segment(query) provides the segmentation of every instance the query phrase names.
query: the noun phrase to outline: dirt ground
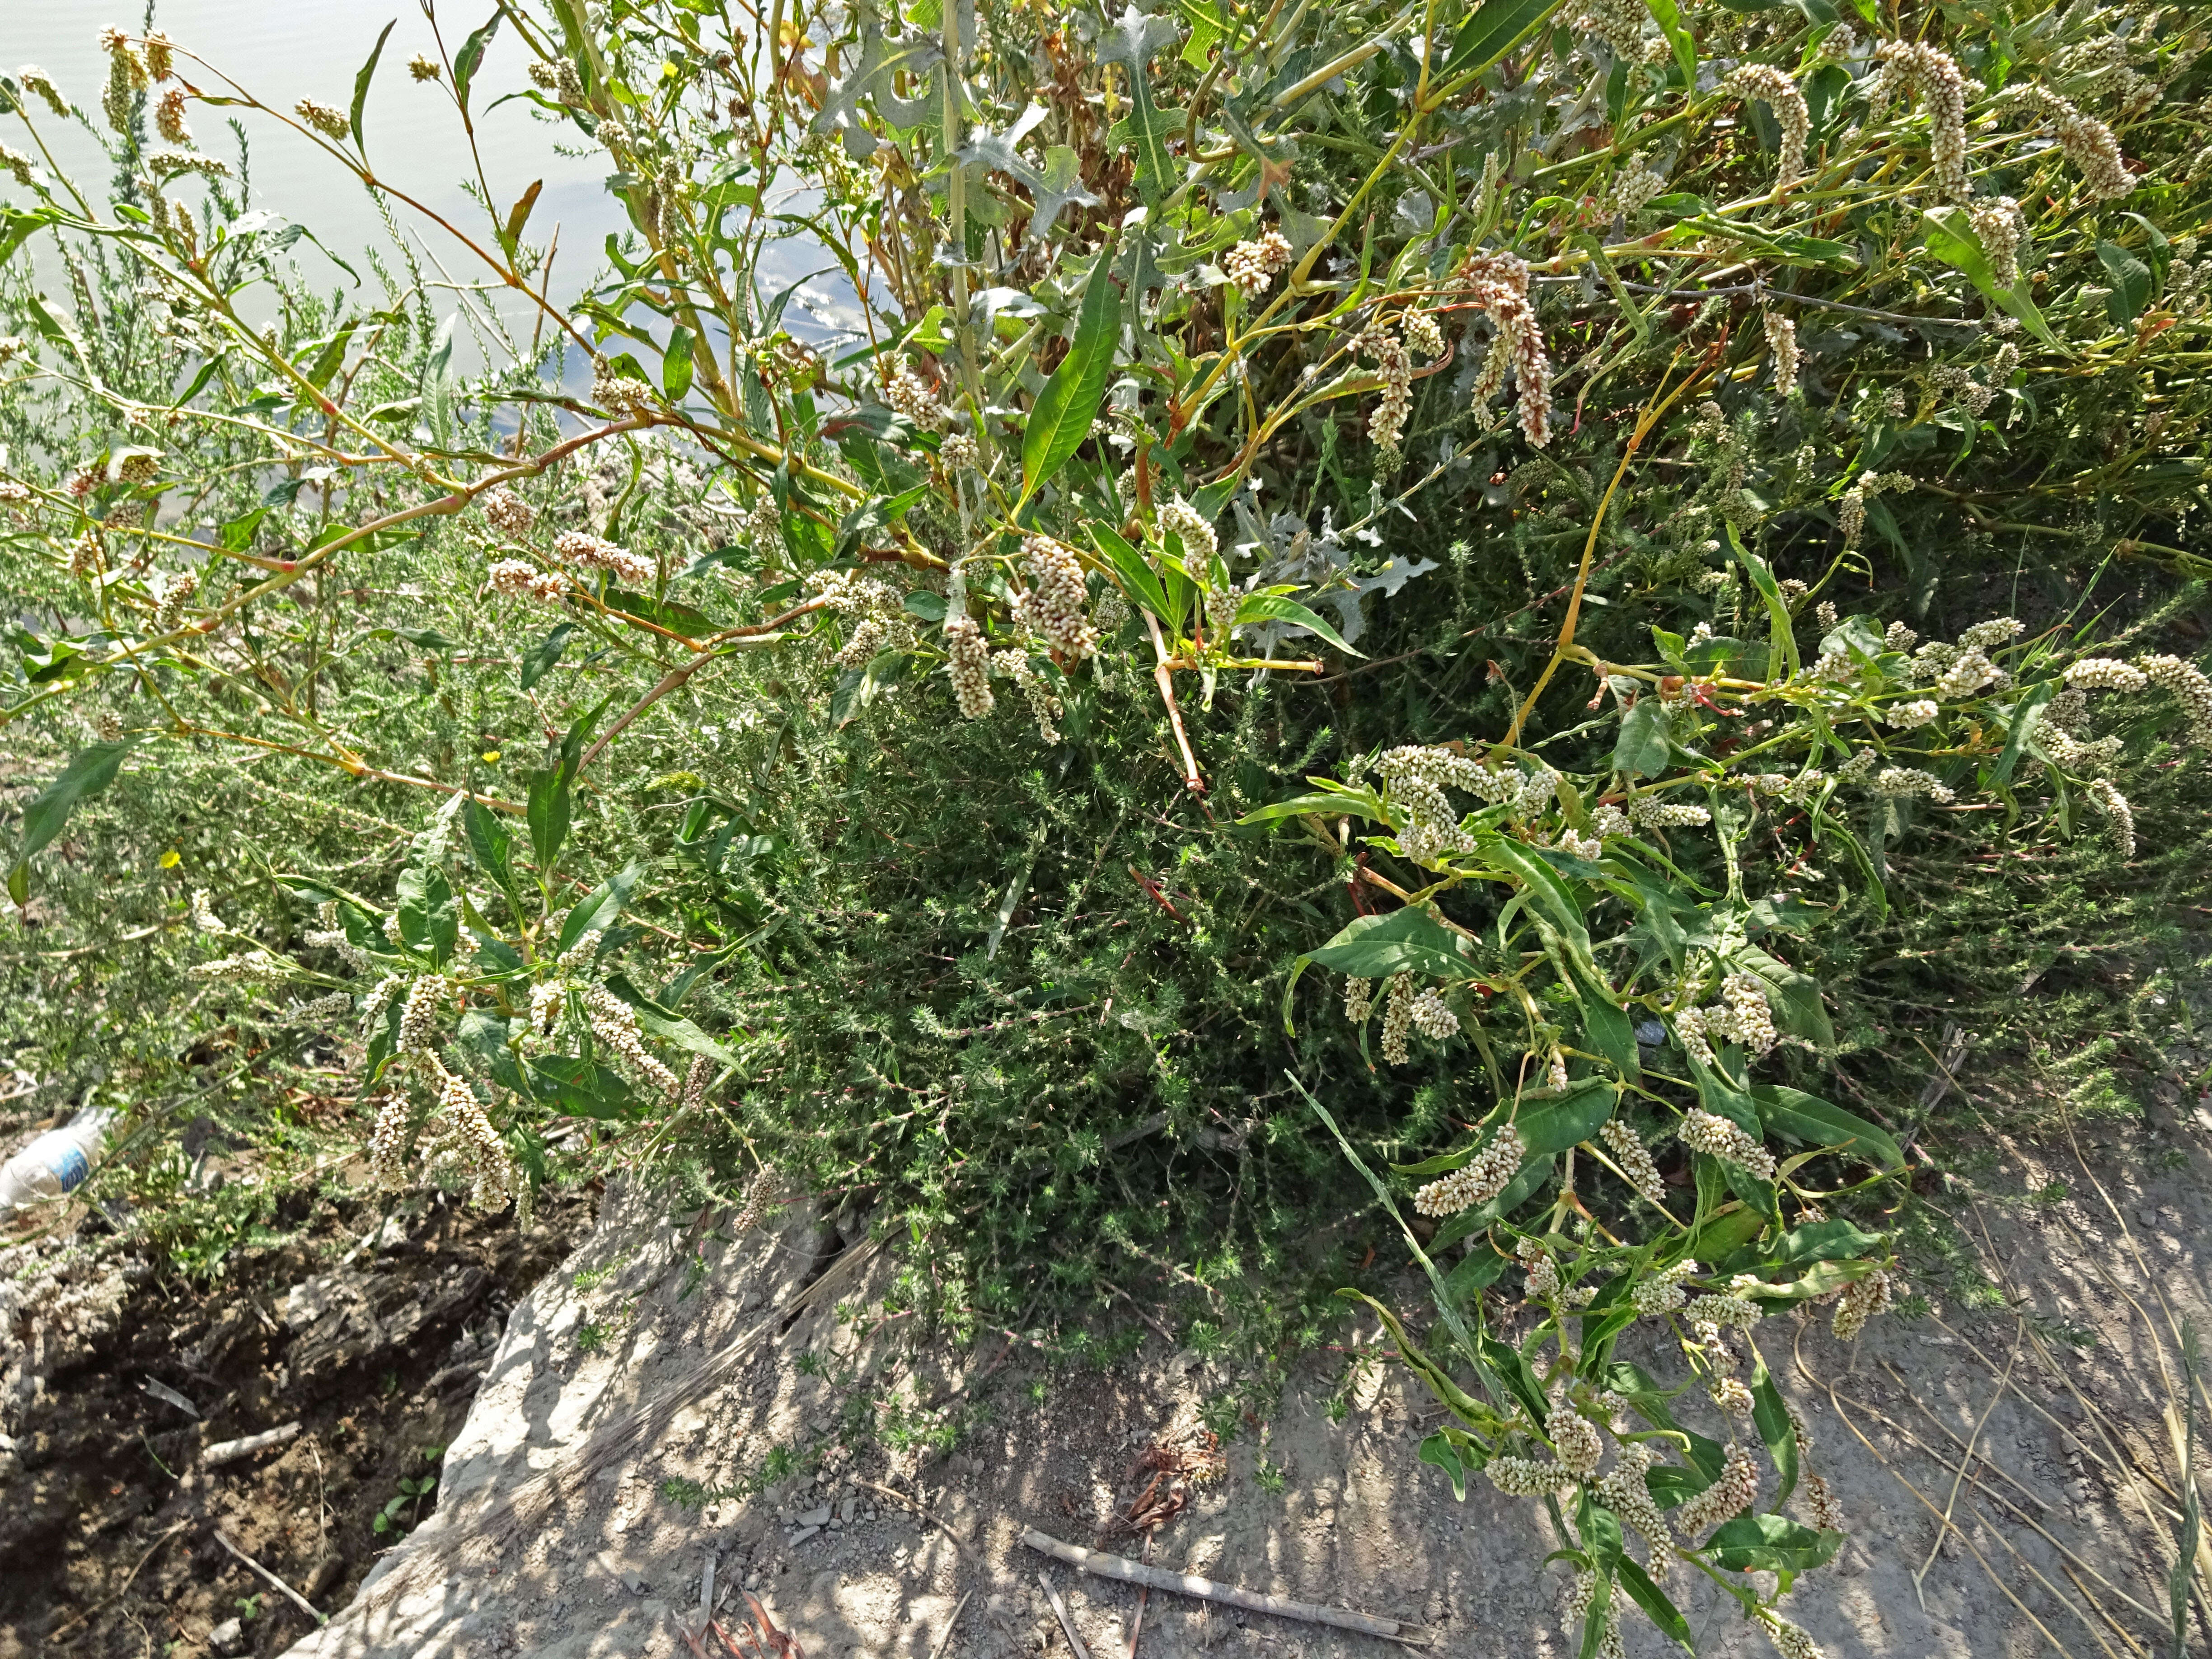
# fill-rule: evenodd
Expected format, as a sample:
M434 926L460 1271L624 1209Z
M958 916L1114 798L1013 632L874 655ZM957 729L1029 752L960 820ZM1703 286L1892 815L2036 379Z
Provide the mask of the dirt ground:
M297 1659L430 1659L518 1652L557 1659L722 1651L700 1620L706 1577L726 1628L752 1595L811 1659L1067 1652L1038 1577L1056 1584L1092 1655L1127 1655L1139 1613L1133 1589L1048 1562L1021 1543L1024 1529L1136 1554L1112 1519L1146 1484L1139 1455L1160 1439L1200 1446L1203 1415L1235 1393L1231 1376L1158 1338L1103 1373L1051 1372L1000 1336L957 1352L872 1317L890 1260L805 1214L740 1236L724 1215L670 1220L637 1196L611 1193L591 1237L515 1310L446 1464L437 1515L386 1559L348 1611L291 1650ZM1818 1319L1771 1318L1754 1333L1842 1505L1850 1536L1832 1568L1802 1577L1785 1609L1832 1656L2129 1655L2171 1650L2165 1610L2177 1492L2180 1322L2205 1321L2209 1119L2085 1135L2086 1169L2067 1147L1992 1142L1990 1168L1928 1193L1988 1288L1877 1320L1856 1345L1840 1346ZM1558 1607L1567 1582L1540 1507L1474 1483L1463 1502L1414 1452L1440 1413L1397 1370L1330 1354L1303 1364L1270 1413L1226 1419L1225 1466L1156 1537L1152 1560L1257 1590L1417 1621L1447 1656L1565 1656ZM1385 1642L1154 1592L1134 1650L1148 1659L1214 1654L1377 1655ZM1771 1652L1719 1589L1679 1565L1667 1581L1708 1654ZM778 1447L819 1461L763 1491L744 1488ZM1631 1627L1632 1655L1671 1650L1656 1630Z
M219 1277L204 1285L151 1274L92 1225L79 1237L0 1248L0 1659L33 1655L275 1654L314 1625L223 1547L217 1533L324 1608L343 1606L383 1551L433 1506L441 1449L459 1429L510 1309L590 1224L587 1200L557 1206L527 1235L426 1200L388 1218L372 1196L332 1203L302 1193L287 1200L267 1231L283 1243L234 1252ZM209 1467L210 1448L293 1423L297 1435L257 1455ZM398 1498L384 1533L373 1523Z

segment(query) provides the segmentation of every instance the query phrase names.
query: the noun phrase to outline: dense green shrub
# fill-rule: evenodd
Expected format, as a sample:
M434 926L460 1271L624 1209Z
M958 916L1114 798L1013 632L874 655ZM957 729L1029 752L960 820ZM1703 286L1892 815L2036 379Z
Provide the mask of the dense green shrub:
M2173 854L2137 858L2136 777L2185 822L2212 728L2212 687L2191 661L2204 424L2201 33L2179 9L1482 4L854 9L506 1L451 59L409 66L479 121L483 42L511 28L534 58L526 100L607 156L631 228L574 301L553 303L529 196L453 226L373 172L376 58L345 107L233 86L182 44L115 33L97 117L28 70L0 87L27 139L0 231L5 559L21 620L3 719L35 774L10 886L25 927L9 1023L23 1066L136 1108L118 1185L174 1183L156 1131L190 1105L252 1101L274 1146L357 1137L379 1181L465 1180L488 1208L605 1155L663 1164L695 1200L782 1182L866 1203L913 1242L899 1295L955 1328L1158 1289L1197 1340L1311 1340L1310 1285L1364 1172L1436 1285L1435 1328L1397 1339L1452 1412L1424 1458L1547 1501L1577 1569L1583 1652L1616 1652L1627 1602L1686 1636L1656 1570L1677 1555L1723 1583L1791 1654L1805 1638L1729 1569L1825 1562L1838 1534L1753 1337L1763 1310L1832 1297L1846 1334L1893 1294L1887 1241L1835 1206L1905 1166L1879 1028L1924 984L1928 956L1989 997L2022 957L2052 960L2099 899L2026 902L2002 862L2029 853L2076 884L2191 881ZM532 309L528 339L396 255L325 294L303 273L307 232L247 200L245 163L189 135L222 101L269 109ZM1674 1329L1718 1440L1678 1424L1680 1397L1614 1352L1639 1317ZM117 171L104 193L52 174L38 133L70 118L103 134ZM843 273L842 291L771 285L763 267L797 238ZM1509 1265L1542 1316L1516 1348L1486 1319ZM1782 1479L1759 1514L1760 1445ZM463 327L489 367L455 372Z

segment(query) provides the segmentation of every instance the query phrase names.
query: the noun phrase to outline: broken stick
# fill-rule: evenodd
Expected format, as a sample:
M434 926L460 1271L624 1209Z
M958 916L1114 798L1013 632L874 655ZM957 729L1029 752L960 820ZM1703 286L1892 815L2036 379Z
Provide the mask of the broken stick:
M213 1534L219 1545L240 1562L279 1591L320 1626L327 1624L329 1620L287 1582L242 1551L221 1528L216 1528Z
M1066 1543L1032 1528L1024 1531L1023 1540L1028 1547L1094 1575L1206 1599L1292 1620L1324 1625L1413 1644L1433 1642L1433 1633L1408 1621L1304 1602L1222 1584L1201 1577L1176 1572L1113 1554Z
M210 1445L201 1452L200 1462L204 1468L216 1468L250 1456L267 1449L289 1443L301 1432L301 1424L295 1421L263 1433Z
M1048 1599L1066 1638L1076 1659L1090 1659L1090 1656L1076 1629L1071 1615L1062 1599L1045 1573L1041 1570L1037 1576L1039 1583Z

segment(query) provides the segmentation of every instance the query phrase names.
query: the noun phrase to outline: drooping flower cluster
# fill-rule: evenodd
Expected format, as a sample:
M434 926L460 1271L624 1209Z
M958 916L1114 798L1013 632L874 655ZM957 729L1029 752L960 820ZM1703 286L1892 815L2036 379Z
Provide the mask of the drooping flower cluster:
M1749 1508L1757 1498L1759 1480L1757 1466L1741 1445L1733 1443L1728 1448L1723 1475L1709 1487L1688 1499L1675 1511L1674 1521L1683 1533L1692 1536L1705 1532Z
M1670 1548L1674 1540L1667 1517L1650 1494L1644 1476L1660 1460L1658 1455L1641 1442L1631 1441L1620 1444L1616 1466L1595 1483L1599 1500L1646 1540L1655 1552Z
M1173 534L1180 543L1187 563L1195 566L1208 564L1218 551L1218 537L1212 526L1179 492L1158 510L1158 525L1163 535Z
M1847 1286L1838 1303L1832 1327L1837 1338L1846 1341L1856 1336L1870 1318L1888 1310L1895 1296L1894 1277L1886 1269L1878 1269Z
M1994 286L2008 291L2015 286L2020 276L2020 254L2027 235L2027 225L2014 198L2000 195L1983 199L1970 209L1970 223L1988 258Z
M941 430L947 421L946 412L939 404L933 386L915 372L911 363L902 357L884 389L885 400L893 410L920 429L933 431Z
M1279 229L1269 229L1255 239L1237 243L1223 258L1221 269L1231 283L1248 299L1255 299L1270 287L1275 276L1290 266L1293 254L1290 242Z
M618 580L635 587L652 583L658 573L654 561L583 531L568 531L556 538L553 550L556 559L574 567L609 570Z
M380 1189L392 1190L403 1185L404 1153L410 1104L405 1090L394 1080L384 1084L371 1134L366 1149L372 1184Z
M1925 42L1885 41L1875 52L1875 72L1867 97L1870 106L1877 110L1893 97L1905 96L1921 104L1929 118L1930 157L1941 195L1947 200L1964 204L1971 199L1966 169L1966 142L1964 122L1966 98L1963 77L1954 58Z
M2200 747L2212 747L2212 680L2194 665L2173 655L2158 654L2140 658L2138 665L2148 680L2172 694L2182 706L2190 723L2190 741Z
M52 78L38 67L27 65L18 70L18 78L23 87L43 100L55 115L66 118L70 113L70 106Z
M644 1046L639 1030L635 1010L601 986L592 986L584 992L585 1008L594 1036L649 1079L667 1096L679 1093L682 1084L672 1071Z
M1574 1477L1557 1462L1509 1455L1492 1458L1484 1467L1483 1473L1495 1488L1510 1497L1540 1497L1572 1483Z
M1473 402L1479 410L1501 388L1508 368L1516 374L1520 426L1528 441L1537 447L1547 447L1551 434L1551 365L1529 296L1529 271L1526 262L1515 255L1503 252L1473 256L1460 271L1473 305L1490 314L1495 331L1492 349L1476 380Z
M481 1212L492 1213L505 1208L514 1198L517 1174L510 1154L466 1081L447 1072L433 1055L429 1062L440 1097L441 1115L438 1125L441 1148L454 1152L472 1179L470 1204Z
M1856 547L1863 531L1867 500L1881 494L1909 490L1916 483L1908 474L1882 474L1869 471L1862 474L1842 495L1838 503L1838 520L1846 550Z
M1024 693L1037 726L1040 737L1048 744L1058 744L1061 736L1054 722L1064 715L1064 707L1037 671L1026 650L1013 647L994 653L990 660L994 671L1012 679Z
M1410 975L1401 973L1391 979L1387 988L1384 1017L1380 1036L1380 1048L1384 1062L1396 1066L1410 1062L1409 1038L1412 1026L1413 991Z
M526 559L510 558L495 561L486 571L492 591L507 597L529 597L544 603L556 603L567 593L568 585L566 579L556 573L544 572Z
M1775 182L1777 191L1784 191L1802 176L1811 119L1802 92L1786 72L1771 65L1748 62L1741 64L1728 76L1727 88L1746 98L1755 98L1768 103L1781 134L1780 155Z
M133 94L148 86L150 79L144 63L123 31L111 27L100 31L100 44L110 55L109 76L102 93L102 112L112 131L128 136L131 127Z
M1795 322L1770 308L1764 315L1765 330L1774 360L1775 389L1778 396L1787 398L1796 388L1800 364L1799 350Z
M408 987L396 1039L395 1052L403 1055L428 1054L432 1049L436 1016L453 992L452 981L439 975L420 975Z
M1368 978L1347 977L1344 988L1344 1007L1347 1020L1355 1024L1363 1024L1369 1017L1372 1007L1373 981Z
M1731 1120L1693 1105L1689 1110L1679 1132L1681 1141L1692 1150L1737 1164L1759 1180L1772 1181L1778 1168L1771 1153Z
M1666 190L1666 179L1650 164L1646 157L1639 153L1620 166L1615 173L1605 198L1603 211L1608 218L1632 219L1646 204Z
M996 701L988 685L989 652L977 622L964 615L948 617L942 629L947 659L946 672L952 683L957 706L964 719L980 719L992 711Z
M1663 1206L1665 1193L1663 1180L1648 1149L1627 1123L1616 1117L1609 1120L1600 1128L1600 1139L1613 1154L1624 1176L1638 1193L1653 1203Z
M2021 87L2018 95L2037 115L2052 125L2058 144L2081 177L2084 190L2094 202L2111 200L2130 194L2135 185L2112 130L2102 122L2083 113L2073 102L2036 82Z
M1963 648L1939 674L1933 685L1938 699L1954 702L1967 696L1999 678L2000 672L1984 651L1975 648Z
M1600 39L1613 58L1625 63L1658 63L1665 60L1670 50L1666 39L1655 32L1648 34L1644 31L1650 15L1639 0L1578 0L1565 19L1566 26L1578 35Z
M651 388L642 380L618 373L611 363L603 359L595 362L590 401L617 419L637 417L651 409L653 398Z
M182 87L171 87L165 91L155 104L155 124L157 133L167 143L188 146L193 140L185 119L185 95Z
M1080 661L1096 653L1098 635L1086 617L1087 591L1080 560L1073 550L1045 535L1031 535L1024 539L1022 549L1031 585L1017 609L1021 618L1070 661Z
M1414 1194L1414 1206L1422 1214L1434 1216L1453 1214L1486 1202L1506 1187L1526 1158L1524 1145L1517 1129L1509 1123L1500 1127L1493 1138L1474 1159L1458 1170L1419 1188Z
M1410 821L1396 833L1404 856L1424 865L1441 854L1473 850L1474 842L1463 830L1444 791L1447 787L1462 789L1493 804L1522 796L1525 788L1540 781L1547 799L1559 780L1557 772L1526 775L1512 769L1488 768L1465 756L1443 747L1408 745L1386 751L1375 767L1394 803L1407 809Z
M1681 1309L1687 1300L1683 1282L1702 1271L1698 1261L1686 1258L1655 1273L1640 1281L1631 1292L1631 1304L1639 1317L1663 1317Z
M2106 818L2114 842L2120 849L2123 861L2132 860L2136 851L2135 823L2131 806L2110 779L2098 776L2086 784L2086 793Z
M221 159L195 151L179 149L163 149L150 152L146 158L149 169L163 181L187 173L210 178L229 178L232 171ZM188 215L183 215L179 223L187 226L191 222Z
M2150 684L2148 675L2142 670L2115 659L2093 657L2077 659L2064 670L2064 678L2068 687L2086 690L2099 690L2132 693L2141 692Z
M155 628L164 632L175 629L183 620L185 611L197 592L198 577L191 570L183 570L167 574L161 582L155 616Z
M1924 798L1941 805L1949 805L1956 799L1954 792L1932 775L1917 768L1892 767L1881 769L1872 779L1869 786L1875 794L1895 799Z
M351 120L347 111L304 97L295 105L295 111L303 123L328 137L343 140L351 133Z
M1594 1474L1603 1455L1604 1443L1597 1427L1578 1413L1563 1397L1554 1397L1547 1425L1549 1436L1560 1466L1577 1479Z
M480 498L479 505L488 523L501 535L517 538L528 532L535 522L537 514L529 505L506 486L499 486L487 492Z
M1409 1015L1413 1027L1423 1036L1433 1041L1443 1041L1457 1034L1461 1028L1459 1020L1438 991L1432 988L1423 990L1410 1000Z
M1365 329L1352 340L1352 351L1375 360L1382 393L1369 417L1369 437L1387 458L1395 458L1401 451L1404 427L1410 410L1413 360L1403 337L1391 326L1378 322Z

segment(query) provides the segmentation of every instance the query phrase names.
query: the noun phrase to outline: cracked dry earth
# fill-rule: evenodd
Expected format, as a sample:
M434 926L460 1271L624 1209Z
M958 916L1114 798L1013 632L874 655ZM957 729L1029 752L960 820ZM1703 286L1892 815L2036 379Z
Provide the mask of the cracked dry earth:
M1092 1655L1127 1654L1137 1592L1045 1560L1019 1541L1027 1527L1085 1546L1134 1490L1131 1464L1164 1427L1232 1389L1232 1378L1158 1339L1103 1372L1047 1374L995 1337L957 1353L872 1319L890 1261L808 1216L732 1241L707 1217L672 1223L637 1195L613 1192L589 1240L514 1311L467 1421L447 1454L437 1515L382 1563L351 1608L291 1650L294 1659L427 1659L520 1653L556 1659L689 1653L708 1562L726 1624L750 1591L812 1659L1069 1651L1037 1580L1041 1567L1060 1591ZM1831 1569L1801 1578L1786 1609L1833 1656L2160 1652L2178 1474L2162 1375L2180 1387L2173 1321L2204 1318L2207 1143L2196 1125L2160 1141L2105 1133L2087 1152L2112 1208L2064 1146L2012 1146L1978 1185L1935 1194L2002 1295L1970 1310L1938 1295L1929 1316L1880 1318L1855 1347L1838 1346L1821 1322L1771 1318L1756 1334L1848 1516L1849 1537ZM1253 1589L1418 1621L1448 1656L1566 1656L1557 1607L1566 1581L1538 1506L1474 1484L1464 1502L1414 1452L1439 1413L1396 1368L1301 1367L1264 1423L1249 1416L1224 1449L1229 1468L1156 1538L1153 1560ZM1384 1641L1153 1592L1137 1650L1148 1659L1214 1654L1381 1655ZM878 1436L748 1498L733 1490L777 1447L825 1449L890 1385L941 1401L965 1432L949 1455L888 1455ZM1680 1565L1667 1581L1706 1653L1770 1651L1718 1589ZM865 1482L913 1495L972 1548L971 1555ZM1655 1628L1631 1627L1631 1654L1673 1650ZM1971 1478L1951 1492L1959 1448L1972 1442Z

